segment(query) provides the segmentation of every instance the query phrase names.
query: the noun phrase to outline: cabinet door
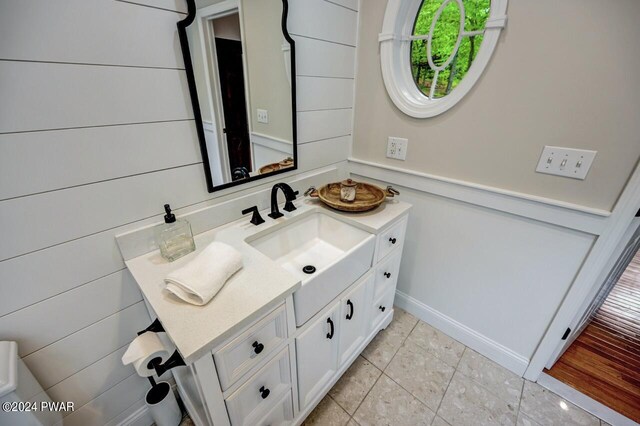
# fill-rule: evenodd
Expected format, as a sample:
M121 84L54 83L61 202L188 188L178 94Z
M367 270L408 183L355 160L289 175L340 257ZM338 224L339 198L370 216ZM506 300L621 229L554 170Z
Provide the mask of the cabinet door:
M339 301L324 315L315 320L296 340L298 383L300 409L303 410L307 405L320 391L337 371L338 346Z
M374 275L370 273L345 296L341 300L341 307L339 328L340 330L339 361L339 365L343 364L363 342L367 331L366 320L369 315L370 303L370 293L374 280Z

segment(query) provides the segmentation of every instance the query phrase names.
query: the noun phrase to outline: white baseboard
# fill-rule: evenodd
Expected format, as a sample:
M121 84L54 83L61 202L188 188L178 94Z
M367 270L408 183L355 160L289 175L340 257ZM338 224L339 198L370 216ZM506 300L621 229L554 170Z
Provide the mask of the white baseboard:
M538 379L537 383L568 401L603 420L613 426L640 426L636 422L628 418L599 402L576 390L564 383L544 373L542 373Z
M155 423L145 402L145 398L142 398L106 425L107 426L149 426ZM177 386L173 378L171 376L167 381L171 384L171 388L176 396L178 391Z
M114 419L109 422L106 426L151 426L154 422L147 407L143 398L138 401Z
M121 423L122 426L148 426L153 424L153 420L146 405L143 405L130 416Z
M415 316L440 330L451 337L522 377L529 363L529 360L481 334L430 307L414 298L396 289L395 305L405 310Z

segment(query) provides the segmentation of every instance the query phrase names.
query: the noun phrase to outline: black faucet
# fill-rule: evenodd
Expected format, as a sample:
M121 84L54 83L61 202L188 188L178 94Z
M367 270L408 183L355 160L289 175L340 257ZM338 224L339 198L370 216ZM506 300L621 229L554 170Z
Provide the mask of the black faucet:
M283 208L286 211L291 212L297 210L292 201L295 200L299 192L293 190L290 186L285 183L277 183L272 187L271 194L271 213L267 215L274 219L282 217L284 215L279 211L278 206L277 195L278 189L282 190L285 196L286 202Z

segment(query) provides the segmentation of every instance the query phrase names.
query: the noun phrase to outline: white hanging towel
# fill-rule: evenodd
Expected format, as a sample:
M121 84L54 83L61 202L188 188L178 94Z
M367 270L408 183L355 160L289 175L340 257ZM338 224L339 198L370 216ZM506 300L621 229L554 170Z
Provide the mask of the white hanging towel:
M199 306L207 304L220 290L231 276L242 268L242 255L234 248L226 244L218 242L213 242L208 246L194 259L183 267L170 273L165 279L167 290L186 302Z

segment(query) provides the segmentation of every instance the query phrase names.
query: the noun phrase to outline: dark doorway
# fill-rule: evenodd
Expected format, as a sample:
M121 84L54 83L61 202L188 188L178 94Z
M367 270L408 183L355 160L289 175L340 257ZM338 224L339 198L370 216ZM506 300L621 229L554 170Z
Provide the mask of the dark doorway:
M223 132L225 133L232 179L236 180L248 177L248 173L252 170L250 143L244 81L244 74L242 54L242 45L240 41L219 38L215 38L216 52L220 82L224 121L225 125Z

